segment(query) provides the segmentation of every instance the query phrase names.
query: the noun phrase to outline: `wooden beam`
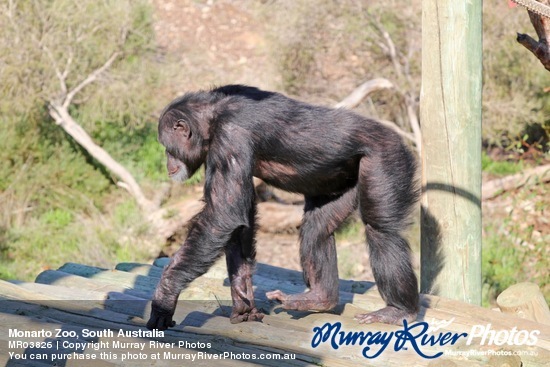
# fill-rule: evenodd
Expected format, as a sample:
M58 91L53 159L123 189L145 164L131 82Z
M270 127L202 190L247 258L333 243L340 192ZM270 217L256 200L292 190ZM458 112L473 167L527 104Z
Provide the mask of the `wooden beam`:
M482 1L422 0L422 86L420 111L422 130L422 178L423 188L421 234L421 291L476 304L481 302L481 109L482 73Z

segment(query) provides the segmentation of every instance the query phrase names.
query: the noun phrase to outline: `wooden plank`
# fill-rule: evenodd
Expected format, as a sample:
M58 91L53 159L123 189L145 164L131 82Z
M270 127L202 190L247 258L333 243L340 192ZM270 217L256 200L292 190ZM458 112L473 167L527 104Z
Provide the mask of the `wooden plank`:
M133 301L144 300L143 298L137 297L121 292L106 292L94 291L82 288L70 288L47 284L24 282L18 282L10 281L10 283L29 291L29 292L38 296L34 299L42 299L71 300L79 299L80 300L122 300ZM0 279L0 291L5 287ZM42 298L45 296L50 297L48 298Z
M29 301L34 304L44 304L43 300L50 300L55 305L65 304L69 308L77 308L84 303L90 307L96 307L127 315L143 318L150 313L150 301L145 299L136 297L118 292L106 292L90 291L85 289L71 288L41 284L31 283L21 283L13 284L8 282L0 281L0 290L1 298L14 300ZM63 301L63 303L59 302L54 301Z
M24 313L28 316L45 321L63 320L64 326L70 323L71 327L103 329L103 328L131 330L137 330L143 327L145 321L137 319L129 320L124 315L120 315L104 310L90 309L86 310L86 304L76 309L69 307L67 312L58 309L67 303L59 304L46 303L48 307L15 302L3 304L3 313ZM186 340L190 342L211 342L213 353L221 354L227 350L237 354L245 352L250 353L290 353L292 348L277 348L271 345L265 345L257 341L256 334L242 337L243 330L236 327L232 328L234 332L225 334L219 333L216 328L212 329L193 327L179 325L165 332L163 339L155 339L164 342L177 342L181 340ZM312 360L318 363L323 357L311 355L309 351L305 354L298 354L296 361L285 361L285 365L292 366L301 366L308 365ZM231 325L226 318L217 317L208 314L211 319L220 324L224 325L225 330L231 329ZM280 335L284 331L279 331L274 328L265 326L269 329L263 329L264 340L266 335ZM260 323L243 323L241 327L257 327L263 325ZM334 366L350 366L349 363L335 360ZM185 320L196 320L198 312L194 311ZM280 361L266 361L265 365L280 366ZM5 314L0 314L1 321Z
M289 282L298 285L304 285L303 277L303 273L299 271L281 268L262 263L257 263L255 274L260 276L264 279L271 279L280 282ZM146 265L138 263L121 263L116 266L116 269L133 273L159 278L162 273L162 266L168 263L169 258L155 259L155 265ZM339 286L341 291L353 293L363 293L372 288L375 287L375 283L367 281L339 280ZM211 270L204 275L206 277L226 279L227 277L225 266L225 260L218 262Z
M152 291L146 292L142 290L137 290L130 287L115 283L102 281L99 279L90 279L76 275L53 270L46 270L38 275L35 281L35 283L56 285L74 289L83 288L95 291L99 291L122 292L143 299L148 299L151 297Z
M139 263L118 263L115 269L121 271L147 276L154 278L160 278L163 272L163 268L153 265L147 265ZM223 279L227 278L227 271L225 267L225 261L222 262L217 262L207 273L202 276L203 277L215 279Z
M154 260L153 265L158 267L162 268L165 266L169 264L171 258L167 257L161 257L163 258L158 258Z
M83 277L110 284L119 284L129 289L134 289L148 293L155 289L158 282L158 279L146 276L113 270L103 269L79 264L67 263L61 267L58 271L76 275Z
M522 320L502 315L493 311L442 298L431 296L423 296L424 303L428 302L432 305L422 311L423 319L429 321L433 320L438 321L454 319L454 326L461 329L454 331L464 331L471 328L472 322L472 314L477 315L477 321L496 324L504 328L512 328L520 325L526 329L533 330L540 326L535 323L529 324ZM218 301L227 306L231 303L223 302L230 299L228 284L223 284L220 280L204 278L199 278L187 289L181 294L180 299L185 300L205 300ZM268 306L268 311L277 304L268 302L265 296L265 290L280 289L288 293L297 293L304 290L304 286L290 283L282 280L274 280L255 274L254 279L257 288L255 294L258 300ZM366 311L372 311L383 307L384 303L375 288L372 288L362 294L358 294L346 292L340 292L340 304L352 303L356 306ZM108 282L117 285L125 285L124 289L131 287L137 277L123 272L107 272L106 279L101 277L100 273L94 274L94 279ZM550 339L550 335L543 328L540 335L545 339ZM81 284L81 279L73 280L77 284ZM64 281L71 278L66 276L61 279ZM153 289L151 287L147 291L150 295ZM128 279L118 279L119 275ZM209 304L208 309L216 308ZM101 288L95 284L94 288Z
M521 319L507 317L493 311L433 296L423 296L424 302L428 302L432 305L422 311L423 319L427 321L440 321L454 319L451 330L458 332L470 331L472 324L472 314L477 315L477 322L493 323L496 327L512 329L516 325L528 330L536 330L540 325L526 323ZM221 281L205 278L199 278L187 289L181 294L180 299L185 300L199 300L220 302L220 307L225 306L227 314L230 304L230 298L228 284L224 285ZM256 274L253 278L257 288L255 294L260 305L270 312L277 304L268 301L265 296L265 290L280 289L288 293L298 293L304 290L304 286L290 283L282 280L273 280ZM340 300L341 306L347 303L351 303L364 311L372 311L383 307L384 303L374 287L362 294L355 294L347 292L340 292ZM189 306L211 312L219 306L212 303L197 304L189 304ZM108 281L112 283L125 284L129 287L135 278L131 276L127 282L119 281L117 276L110 274ZM550 339L549 333L543 328L541 332L541 337L546 340ZM545 342L541 341L542 345L546 346ZM118 275L123 272L114 273ZM152 287L148 292L152 292Z
M167 332L163 340L170 337L174 340L212 340L218 350L224 349L267 353L296 352L299 358L287 365L294 366L321 364L333 366L370 365L391 366L400 365L425 366L430 362L421 358L413 350L394 352L389 350L376 360L368 361L361 356L361 346L344 346L336 351L324 344L313 350L310 345L314 327L319 327L328 322L340 322L345 330L391 332L401 329L396 326L377 324L360 326L353 318L354 314L379 308L384 305L375 287L363 287L360 293L341 291L341 302L335 313L300 312L283 310L278 304L265 300L265 291L278 287L289 293L302 291L304 287L300 272L281 270L281 276L277 277L277 268L260 266L254 278L258 302L268 314L261 323L230 324L228 318L231 307L230 299L216 296L229 292L224 266L221 262L217 268L221 270L215 278L201 277L192 283L189 295L182 293L184 301L179 301L174 319L181 324ZM59 271L57 285L0 282L0 296L26 302L1 302L2 312L0 318L5 314L25 314L29 318L40 318L44 321L61 323L67 327L112 328L130 330L142 329L150 312L150 300L126 295L134 279L148 273L148 269L136 264L126 267L131 270L142 268L134 274L122 271L113 271L74 264L63 269L91 276L87 278ZM522 356L521 360L525 366L542 366L545 358L550 359L550 335L543 325L463 303L432 296L423 295L421 299L431 307L422 309L422 316L432 324L437 321L455 319L444 330L469 333L473 325L491 323L494 330L517 328L528 330L541 330L538 346L529 350L538 352L539 356ZM448 362L459 366L484 365L489 363L488 356L438 359L436 365ZM454 350L492 350L499 349L523 351L526 349L511 346L497 347L464 346L463 342L450 348ZM341 287L351 291L359 289L351 282L342 281ZM433 354L442 351L442 347L422 347L425 351ZM203 297L209 292L211 300L192 299L193 295ZM72 278L70 289L62 286L62 281ZM110 282L123 283L121 292L112 291L118 286Z
M353 360L354 355L346 351L335 356L335 352L321 349L314 350L309 347L311 334L301 331L293 330L291 327L283 329L271 326L271 316L266 316L263 323L244 323L233 325L226 322L226 320L218 318L208 314L197 313L193 313L192 318L188 318L183 326L184 330L191 331L201 334L210 334L214 333L223 336L233 338L238 342L250 344L251 343L270 348L281 349L291 353L296 353L302 359L314 364L332 366L351 366L356 364ZM388 363L387 366L394 366L394 363ZM178 324L177 328L182 327Z
M155 278L160 278L162 274L163 270L162 268L152 265L147 265L139 263L120 263L116 265L115 269L118 270L140 275L143 275Z
M32 354L42 354L51 355L65 352L70 354L74 350L56 346L57 342L77 342L92 341L101 347L96 349L88 348L83 352L78 352L79 355L94 354L100 358L102 353L111 354L117 354L119 358L89 360L67 359L58 361L58 365L69 367L79 367L84 365L98 367L126 366L130 365L135 366L182 366L182 360L152 360L148 358L144 360L133 360L129 363L120 359L121 355L129 353L135 354L141 351L132 348L113 348L112 343L115 339L122 343L145 343L145 347L142 352L148 356L160 350L150 345L148 339L133 337L117 337L81 338L77 339L64 337L59 338L55 337L43 339L37 338L17 338L22 341L40 341L51 342L56 345L51 348L38 349L8 348L8 341L14 341L14 337L9 337L7 330L12 329L28 330L44 331L51 332L55 336L57 328L66 332L73 331L82 336L82 327L57 322L51 319L28 316L24 317L16 315L2 314L0 317L3 327L0 331L0 356L9 357L9 351L27 355L27 359ZM168 350L174 353L181 354L198 355L198 350L175 347L159 349L163 351ZM217 360L215 365L226 366L239 366L238 361L226 360ZM24 366L50 366L53 364L28 359ZM208 367L212 365L212 361L194 360L193 365ZM5 365L10 366L19 360L12 359ZM85 329L98 331L103 329L91 327ZM118 330L117 325L108 325L111 329ZM243 351L236 347L233 351Z
M131 325L135 325L135 323L130 323L126 316L105 310L97 309L95 304L84 302L75 301L71 302L54 302L42 301L41 305L48 305L47 309L26 304L13 306L19 313L23 310L27 313L36 312L33 314L42 316L46 315L54 319L60 320L61 319L65 320L70 319L74 325L75 322L87 326L99 327L97 319L101 319L100 324L105 324L105 321L114 323L120 328L122 324L127 329ZM195 307L185 307L185 303L178 308L179 316L184 319L184 322L188 322L196 317L197 312ZM211 318L217 320L218 324L223 322L225 329L231 328L231 324L228 322L228 318L223 318L210 315ZM280 335L279 337L288 339L288 335L281 335L281 331L270 329L270 331L262 335ZM213 329L208 332L201 332L200 335L219 335ZM143 326L145 321L134 319L133 321ZM93 315L93 319L90 323L85 321L89 315ZM241 332L237 328L233 328L238 336ZM63 310L71 313L69 314L64 314ZM74 314L79 315L75 320ZM224 336L231 337L231 335L225 335ZM265 348L270 346L263 345ZM256 326L260 324L253 323ZM252 343L255 345L259 343Z
M226 318L198 312L193 308L178 307L180 312L185 311L189 312L184 318L183 325L178 326L175 330L179 328L187 332L192 331L201 335L219 335L233 339L237 342L248 344L259 345L266 348L274 348L299 353L304 358L315 363L326 363L332 366L348 365L348 362L342 363L332 357L334 351L326 349L324 354L319 354L320 358L311 357L312 350L308 347L311 335L311 330L301 331L292 330L296 323L294 319L283 328L271 326L271 317L267 317L264 324L256 323L245 323L238 325L231 325ZM72 313L76 312L83 317L93 312L95 318L115 322L118 326L129 323L124 319L125 315L118 315L114 313L95 309L96 305L85 303L76 307L72 304L65 303L59 304L42 302L50 308L44 310L39 307L38 314L43 315L47 314L56 319L67 319L67 315L63 316L59 308L64 307ZM339 358L350 358L361 355L357 348L351 348L345 353L339 353ZM23 308L28 314L30 306L19 307L19 313ZM301 345L300 349L294 349L297 345ZM134 323L140 321L134 319ZM200 330L194 330L200 326ZM58 312L53 311L54 307ZM93 326L97 326L96 321Z

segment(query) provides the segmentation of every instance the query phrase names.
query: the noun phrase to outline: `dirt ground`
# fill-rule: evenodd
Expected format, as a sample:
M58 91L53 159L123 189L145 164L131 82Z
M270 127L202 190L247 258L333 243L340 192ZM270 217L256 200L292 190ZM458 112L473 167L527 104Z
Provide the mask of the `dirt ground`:
M195 90L215 85L230 84L249 84L272 90L278 78L269 56L262 24L248 11L256 2L241 0L229 1L153 0L155 11L154 16L155 23L154 27L158 42L164 55L181 63L181 69L185 71L174 82L174 92L178 95L190 90Z

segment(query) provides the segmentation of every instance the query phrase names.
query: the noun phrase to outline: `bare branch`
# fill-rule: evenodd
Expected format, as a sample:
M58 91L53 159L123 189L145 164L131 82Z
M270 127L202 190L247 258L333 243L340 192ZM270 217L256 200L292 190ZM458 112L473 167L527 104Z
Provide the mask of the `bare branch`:
M391 89L395 87L389 80L382 78L378 78L367 81L358 87L349 95L340 102L335 105L335 108L347 108L351 109L357 106L364 99L369 95L376 91L384 89ZM401 136L413 142L418 146L420 140L415 139L415 137L399 128L395 123L383 120L376 120L383 124L396 132Z
M544 67L550 72L550 50L547 42L543 41L537 41L527 34L523 34L517 33L517 42L521 44L537 57Z
M103 27L99 24L95 26L90 30L87 30L85 28L77 30L82 31L86 30L85 32L81 34L79 34L76 32L75 31L76 36L75 38L75 42L79 43L84 41L85 39L94 34Z
M407 139L413 143L417 146L417 141L414 136L415 135L406 132L400 128L393 122L385 120L380 120L378 119L376 120L385 126L390 128L398 134L403 137Z
M62 74L61 74L63 79L65 80L68 75L70 71L70 68L72 64L73 57L73 53L72 48L69 52L69 55L67 59L65 68ZM66 94L66 90L65 88L65 92Z
M388 47L385 43L381 41L377 41L376 44L380 47L382 51L385 55L389 55L390 53L390 51Z
M97 80L97 79L103 72L109 68L120 54L120 52L116 50L111 56L101 67L95 70L91 73L81 82L77 86L67 93L64 100L62 107L67 109L71 103L75 95L83 89L83 88Z
M482 188L482 199L485 200L493 198L501 194L501 193L521 187L529 183L544 183L550 181L550 164L548 164L526 170L517 174L516 174L502 178L495 179L484 184Z
M382 36L386 42L386 43L388 47L388 55L393 64L394 67L398 75L403 75L403 72L402 67L399 61L395 45L391 37L387 31L385 29L381 28Z
M422 138L419 120L418 115L415 108L416 104L412 99L414 98L408 94L405 98L405 103L409 120L414 137L414 141L419 155L421 154Z
M34 41L37 41L42 50L45 52L49 59L51 63L57 77L59 81L62 94L66 95L67 91L66 78L67 74L65 73L66 69L63 73L60 70L53 54L48 47L41 42L37 40Z
M410 60L414 57L414 53L419 49L414 46L411 38L409 38L407 44L407 56L403 58L403 69L404 75L407 81L409 86L410 86L414 85L412 79L410 69Z
M382 38L384 42L379 41L377 43L384 53L389 58L393 65L396 71L399 76L403 76L402 67L398 57L397 50L393 41L389 33L379 21L371 17L370 20L373 26L378 32Z
M349 95L340 102L335 105L335 108L340 108L342 107L351 109L356 107L364 99L370 94L376 91L384 89L391 89L395 86L388 80L384 78L377 78L368 81L362 84L358 87Z
M13 24L15 4L13 0L9 0L5 13L8 17Z
M130 193L130 194L132 193L130 187L126 183L122 181L119 181L115 184L119 187L124 189Z
M70 115L66 107L52 100L49 106L49 114L55 120L57 125L61 127L81 146L93 157L103 165L121 181L116 184L124 188L133 196L144 213L149 213L156 207L153 203L145 197L138 183L127 169L115 160L102 148L94 143L92 139L87 133Z
M546 69L550 72L550 47L549 43L550 39L550 20L547 16L543 15L545 9L550 9L550 0L541 0L537 2L529 1L514 1L521 5L526 6L530 9L534 6L539 10L539 14L528 10L529 17L539 39L538 41L526 34L517 33L517 41L535 55Z
M64 96L67 94L67 87L66 80L69 71L69 67L72 62L72 49L69 53L69 58L67 59L66 66L62 73L60 69L57 61L52 52L47 45L46 46L42 40L37 39L35 35L31 34L31 37L40 49L44 51L48 58L56 75L60 85L61 94Z
M389 33L379 21L371 17L370 20L373 26L378 32L383 40L378 42L378 44L391 62L399 79L410 88L412 88L412 80L411 82L409 59L413 53L411 42L408 42L408 54L403 63L400 61L397 49L393 40ZM397 86L392 87L402 96L410 126L414 136L413 142L414 140L418 153L420 154L422 141L420 125L416 108L417 105L415 96L411 91L405 92Z
M119 45L121 49L125 43L128 37L129 31L127 27L122 27L119 41Z

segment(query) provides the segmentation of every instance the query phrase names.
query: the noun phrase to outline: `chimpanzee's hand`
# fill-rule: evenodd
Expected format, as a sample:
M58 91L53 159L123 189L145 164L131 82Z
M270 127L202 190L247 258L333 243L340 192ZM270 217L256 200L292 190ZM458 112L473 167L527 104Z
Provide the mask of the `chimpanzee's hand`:
M175 326L175 321L171 320L174 314L175 309L173 308L169 309L159 304L159 302L153 299L150 319L147 323L146 327L151 330L156 329L161 330L165 330L171 327Z

